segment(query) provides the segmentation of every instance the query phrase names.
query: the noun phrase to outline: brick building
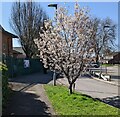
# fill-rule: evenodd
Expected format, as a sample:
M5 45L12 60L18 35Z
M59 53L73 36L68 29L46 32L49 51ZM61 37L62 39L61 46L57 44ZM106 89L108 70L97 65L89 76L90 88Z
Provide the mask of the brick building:
M111 64L120 64L120 52L117 52L113 57L113 59L109 60L108 63Z
M17 36L5 30L4 29L0 24L0 50L1 54L5 55L6 56L13 56L13 52L12 39L15 38L19 38Z

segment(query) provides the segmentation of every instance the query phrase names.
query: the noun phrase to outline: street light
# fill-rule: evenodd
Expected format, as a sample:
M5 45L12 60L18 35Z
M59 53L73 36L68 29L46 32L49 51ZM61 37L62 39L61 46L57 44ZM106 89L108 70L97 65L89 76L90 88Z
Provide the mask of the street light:
M56 19L57 17L57 4L49 4L48 7L55 7L56 11ZM56 21L57 23L57 18Z
M110 26L109 25L105 25L103 28L103 30L106 28L110 28ZM104 52L104 55L105 59L104 57L105 61L105 63L106 65L106 52ZM106 50L107 49L105 45L105 43L103 43L104 50ZM105 69L106 75L107 73L107 67L105 64Z
M53 84L55 87L56 83L56 70L54 70L53 79ZM49 4L48 7L55 7L56 11L56 17L57 19L57 4ZM56 21L57 21L58 20L56 20Z
M104 52L103 48L106 49L106 47L104 41L105 40L102 40L102 44L103 46L101 50L101 59L100 57L101 61L101 68L100 77L102 73L102 65L103 59L105 59L105 63L106 63L106 54ZM103 25L103 36L104 34L104 30L105 28L109 28L110 26L109 25L105 25L104 27ZM105 66L105 71L107 75L107 66ZM105 58L104 58L104 57L105 57Z
M55 7L57 11L57 4L49 4L48 7Z

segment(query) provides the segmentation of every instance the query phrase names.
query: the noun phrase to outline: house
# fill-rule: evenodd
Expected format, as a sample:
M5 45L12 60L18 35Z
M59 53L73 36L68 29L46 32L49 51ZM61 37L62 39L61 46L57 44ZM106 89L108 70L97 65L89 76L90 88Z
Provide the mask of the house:
M16 58L26 58L26 55L23 50L22 47L13 47L13 56Z
M15 50L13 50L13 57L16 58L20 58L18 56L22 55L23 54Z
M108 55L104 57L103 56L102 63L108 63L109 60L113 59L113 55Z
M113 59L109 60L108 63L111 64L120 64L120 52L117 52L113 57Z
M17 38L19 37L5 30L4 29L0 24L0 48L1 46L0 50L2 51L0 51L2 55L7 56L13 56L13 51L12 40L13 38Z

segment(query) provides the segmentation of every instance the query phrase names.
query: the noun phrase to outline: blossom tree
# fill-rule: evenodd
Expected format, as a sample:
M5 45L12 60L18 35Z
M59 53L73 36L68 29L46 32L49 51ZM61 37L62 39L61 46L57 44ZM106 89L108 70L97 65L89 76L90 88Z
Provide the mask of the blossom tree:
M89 59L90 61L90 58L93 52L93 44L90 39L93 32L93 27L92 29L91 21L88 14L88 10L84 8L80 8L80 7L77 2L75 5L74 14L75 15L69 15L67 9L63 7L59 7L57 11L57 14L54 21L51 21L52 20L45 21L45 25L46 31L43 30L43 34L40 34L40 37L37 39L35 41L40 51L40 59L41 57L45 67L49 67L52 70L57 70L63 73L64 77L68 79L69 87L70 94L72 94L75 82L80 75L84 68L84 66L88 60ZM54 22L55 21L56 21L56 23Z

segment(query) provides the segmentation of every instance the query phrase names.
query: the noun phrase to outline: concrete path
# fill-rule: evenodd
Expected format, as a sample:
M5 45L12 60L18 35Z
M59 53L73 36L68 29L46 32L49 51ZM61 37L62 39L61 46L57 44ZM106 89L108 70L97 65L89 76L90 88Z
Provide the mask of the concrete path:
M46 75L37 73L39 74L33 74L33 75L15 78L10 80L10 84L11 84L13 90L13 94L9 101L9 102L3 114L4 115L44 115L46 116L55 115L55 113L52 107L50 102L49 101L48 97L47 97L43 87L43 84L51 83L51 78L52 74L50 73L46 74Z

